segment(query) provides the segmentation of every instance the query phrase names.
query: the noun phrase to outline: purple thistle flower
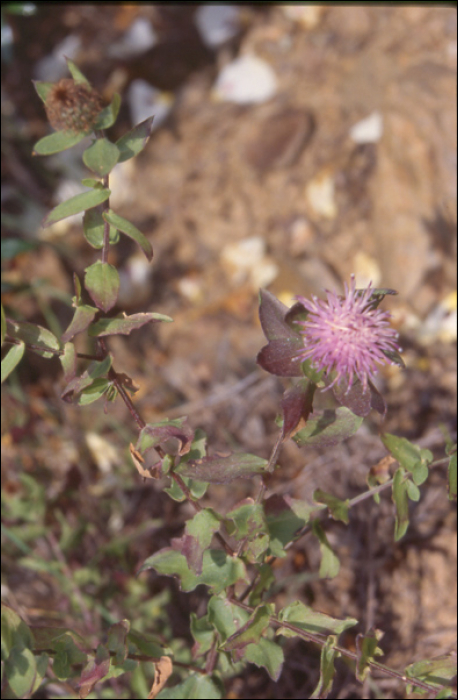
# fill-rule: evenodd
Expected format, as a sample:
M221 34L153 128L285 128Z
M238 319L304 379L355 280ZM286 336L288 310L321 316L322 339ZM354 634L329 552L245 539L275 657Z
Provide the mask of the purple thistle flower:
M387 354L400 351L397 341L398 333L388 324L391 314L374 307L371 284L363 291L355 289L355 278L352 274L350 289L345 283L345 297L341 297L334 292L327 291L327 302L313 297L311 301L299 296L295 298L309 311L306 321L297 321L304 339L304 349L296 356L302 361L310 359L315 370L328 373L337 372L328 389L336 384L345 386L348 393L355 378L359 379L365 392L369 381L373 379L377 371L377 365L393 363Z

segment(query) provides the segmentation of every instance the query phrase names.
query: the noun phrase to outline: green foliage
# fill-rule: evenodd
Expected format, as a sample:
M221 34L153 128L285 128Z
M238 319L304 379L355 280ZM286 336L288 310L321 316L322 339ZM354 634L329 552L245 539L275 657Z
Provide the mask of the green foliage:
M409 501L418 502L433 460L432 453L394 435L383 434L382 442L399 465L391 479L388 473L368 475L369 490L354 499L342 500L319 488L314 491L314 503L266 492L282 444L291 437L298 447L334 445L355 434L372 408L384 415L386 409L383 397L371 384L368 390L357 381L349 390L333 389L339 408L314 411L315 394L332 379L297 357L304 343L297 326L309 313L300 302L289 309L269 292L261 290L259 316L267 342L258 355L258 364L273 375L296 378L294 386L286 391L281 403L280 434L269 460L240 450L220 454L208 453L205 433L193 429L185 417L145 423L130 400L137 390L130 376L117 372L106 339L113 335L128 335L148 324L173 320L158 312L107 315L117 305L120 282L118 269L108 262L110 246L118 244L121 233L137 243L149 262L154 257L150 241L137 227L109 207L109 175L115 166L141 153L152 132L153 115L112 143L104 131L115 123L120 107L119 94L104 109L86 77L72 61L67 60L71 87L74 104L67 105L63 127L36 143L34 155L50 155L70 148L89 136L91 140L82 157L91 174L81 182L91 189L58 205L44 218L43 227L83 212L83 236L92 248L101 252L101 258L85 268L84 282L74 275L73 318L60 338L43 326L7 318L1 309L2 346L7 345L2 362L2 382L12 374L28 349L45 358L60 357L65 384L61 399L84 407L104 397L106 403L121 396L137 425L138 435L131 445L131 458L142 479L155 479L165 494L178 503L187 501L194 509L182 530L167 546L156 545L137 571L155 581L158 576L174 577L184 593L203 585L200 614L190 613L190 631L195 643L192 652L181 639L174 639L169 610L174 595L172 586L152 597L142 575L125 585L125 602L136 618L112 621L109 602L101 603L97 596L105 582L96 564L71 569L64 561L89 528L86 521L71 522L62 506L51 513L60 526L60 558L48 560L36 554L31 544L46 531L47 508L45 490L33 475L19 474L20 495L2 496L2 507L9 522L2 530L9 546L19 550L18 565L56 580L75 610L97 608L108 622L103 639L89 641L69 627L29 627L11 608L2 605L2 660L5 697L29 697L42 685L52 661L53 677L79 688L79 697L86 697L99 683L129 673L134 694L162 698L225 698L224 680L242 672L247 663L256 665L277 682L285 663L285 639L298 638L321 646L319 681L311 698L325 698L331 694L337 657L351 657L358 681L366 681L376 664L382 632L374 629L356 636L356 654L339 646L339 635L359 623L353 618L337 619L288 597L279 612L273 597L279 587L274 559L285 558L295 542L308 532L322 555L319 570L305 573L314 579L337 577L341 565L325 533L330 517L348 526L352 505L391 487L395 513L395 541L405 536L409 525ZM405 671L412 688L435 692L437 697L454 697L450 685L456 667L450 656L414 663ZM262 481L257 496L232 503L221 514L210 506L212 484L230 484L239 478ZM132 538L162 524L150 519L134 535L119 533L104 545L102 554L124 559ZM35 87L53 125L59 129L59 114L50 116L49 103L55 94L54 84L36 80ZM456 447L447 441L449 498L457 498ZM81 334L97 348L94 355L79 353L73 341ZM77 102L85 95L94 96L92 121L85 122L84 105ZM10 239L1 250L5 257L25 250ZM373 290L370 302L374 310L391 290ZM96 589L95 600L74 590L88 584ZM169 665L173 672L172 680L160 676ZM389 355L399 367L404 366L399 354ZM402 673L388 672L405 681Z

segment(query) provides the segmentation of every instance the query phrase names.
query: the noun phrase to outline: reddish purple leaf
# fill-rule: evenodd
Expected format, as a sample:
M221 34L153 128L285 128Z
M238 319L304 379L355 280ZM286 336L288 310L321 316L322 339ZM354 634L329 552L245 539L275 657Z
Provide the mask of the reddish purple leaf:
M301 420L307 421L309 415L313 408L313 398L315 387L302 380L299 384L288 391L284 395L281 403L283 414L283 441L291 436Z

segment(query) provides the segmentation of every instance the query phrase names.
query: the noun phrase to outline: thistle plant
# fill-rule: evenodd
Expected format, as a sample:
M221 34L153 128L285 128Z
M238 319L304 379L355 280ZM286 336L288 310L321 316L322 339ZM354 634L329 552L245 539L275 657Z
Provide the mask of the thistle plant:
M28 626L11 607L2 606L2 639L3 685L8 697L28 697L51 678L75 681L80 697L86 697L97 684L131 671L143 663L153 664L156 672L148 698L225 698L225 683L250 663L263 668L275 682L282 675L287 638L300 638L321 648L320 677L313 697L325 698L331 694L337 658L344 657L362 683L373 673L390 675L414 690L435 697L455 697L450 684L455 672L453 658L425 659L399 670L387 668L376 658L383 654L381 629L359 629L352 652L338 637L359 624L355 618L333 618L295 599L282 607L275 599L274 561L284 557L307 533L316 539L322 555L318 578L337 577L340 563L325 534L330 518L348 524L352 507L371 498L378 502L382 491L391 490L394 506L394 538L400 540L409 527L409 500L418 501L431 468L445 463L404 438L385 433L380 437L396 466L392 474L374 468L367 475L368 490L345 502L318 488L311 503L269 492L268 476L277 469L281 446L291 438L299 447L335 444L353 435L373 409L384 417L387 407L374 381L379 367L391 363L403 368L397 333L390 325L390 315L379 307L385 297L396 293L389 289L357 289L353 277L342 298L331 290L325 300L296 297L296 303L289 309L265 289L260 291L260 322L268 343L259 352L257 362L266 372L291 379L293 385L285 391L278 416L278 436L268 459L244 452L213 453L202 430L193 430L186 417L146 424L134 404L135 387L130 377L116 371L108 343L110 335L128 335L146 324L173 320L158 312L110 315L117 302L120 283L117 268L107 262L109 250L123 234L136 242L150 262L153 257L152 245L142 232L110 208L109 174L115 166L141 152L151 134L153 115L113 143L105 133L115 122L121 101L117 94L107 107L74 63L67 61L72 78L53 84L34 83L55 132L36 143L35 155L49 155L71 147L88 137L92 139L82 157L92 176L82 180L88 190L55 207L44 219L44 226L84 211L82 230L87 242L101 257L85 270L84 281L74 277L73 318L60 339L45 327L2 316L2 343L8 349L2 361L2 381L15 369L27 350L48 358L58 356L62 364L64 383L61 399L83 406L104 398L106 404L118 398L125 402L139 434L129 450L140 479L166 479L163 497L190 504L195 514L187 520L183 533L140 563L136 575L148 570L177 578L185 593L202 584L206 587L205 610L191 614L189 625L195 645L182 656L165 644L163 636L141 633L132 627L135 617L112 624L96 647L71 629ZM211 483L228 484L241 477L258 477L259 488L241 502L230 503L224 513L201 503ZM449 498L456 498L456 447L448 444ZM73 339L84 332L94 342L94 354L78 354ZM319 410L320 391L332 391L338 407Z

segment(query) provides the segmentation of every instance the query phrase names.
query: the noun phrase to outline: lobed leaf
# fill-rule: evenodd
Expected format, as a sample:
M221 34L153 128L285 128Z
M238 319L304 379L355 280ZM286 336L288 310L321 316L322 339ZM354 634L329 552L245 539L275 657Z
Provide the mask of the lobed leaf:
M264 508L266 516L270 540L269 545L269 553L274 556L279 557L286 557L285 547L288 543L294 540L296 536L308 523L311 515L317 508L305 502L286 496L273 495L264 501Z
M282 671L284 660L284 654L281 646L273 641L265 638L260 638L256 644L250 644L244 649L242 658L247 661L265 669L273 681L278 681Z
M215 532L219 531L220 523L220 518L212 509L208 508L197 513L192 519L187 521L184 535L181 538L172 540L172 547L183 554L187 559L189 567L196 575L200 575L202 572L204 552L209 548Z
M241 560L235 557L231 557L222 550L208 549L203 553L202 572L199 576L190 570L186 557L172 548L168 547L160 550L145 560L138 573L154 568L158 574L178 577L180 581L180 586L183 591L191 591L201 584L208 585L216 595L229 586L233 585L238 581L248 582L247 574L245 566Z

